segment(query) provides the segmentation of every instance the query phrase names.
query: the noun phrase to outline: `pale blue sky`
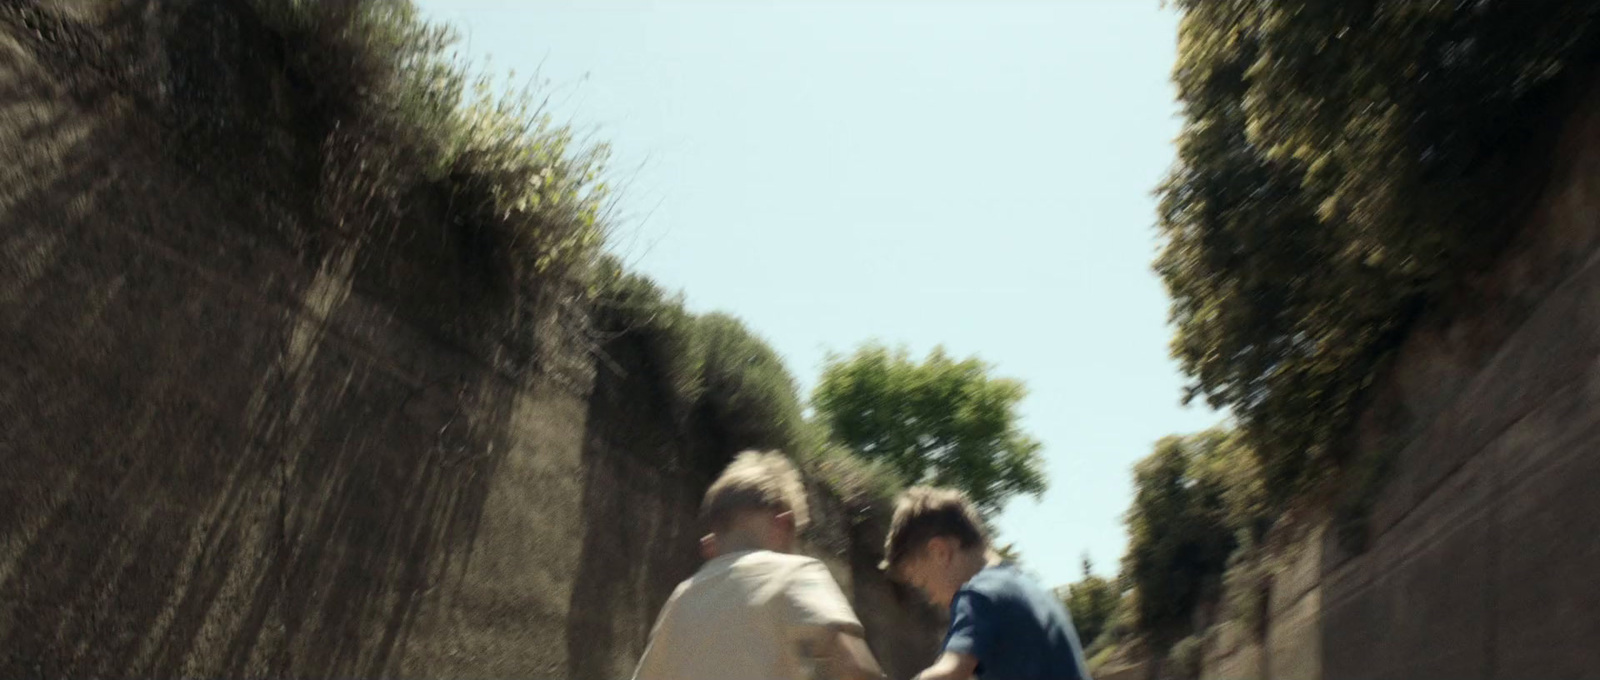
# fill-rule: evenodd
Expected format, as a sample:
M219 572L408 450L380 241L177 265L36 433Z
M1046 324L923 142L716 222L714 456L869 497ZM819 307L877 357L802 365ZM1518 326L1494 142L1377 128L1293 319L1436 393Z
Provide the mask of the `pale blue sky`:
M1220 419L1216 412L1178 406L1182 379L1167 353L1166 294L1148 266L1155 252L1153 189L1169 166L1179 124L1168 75L1174 58L1176 16L1153 0L1032 0L1024 2L768 2L749 0L708 3L500 2L432 0L421 3L431 16L462 28L466 54L547 81L554 113L612 144L623 215L613 242L618 252L669 288L683 289L695 311L724 310L742 318L779 351L807 392L828 350L848 351L869 338L907 346L920 355L940 343L958 355L976 354L1031 388L1023 407L1025 426L1044 443L1051 487L1042 501L1014 500L999 519L1004 540L1016 540L1028 566L1053 586L1077 579L1085 551L1102 574L1113 574L1126 542L1121 517L1130 500L1130 467L1161 435L1204 429Z

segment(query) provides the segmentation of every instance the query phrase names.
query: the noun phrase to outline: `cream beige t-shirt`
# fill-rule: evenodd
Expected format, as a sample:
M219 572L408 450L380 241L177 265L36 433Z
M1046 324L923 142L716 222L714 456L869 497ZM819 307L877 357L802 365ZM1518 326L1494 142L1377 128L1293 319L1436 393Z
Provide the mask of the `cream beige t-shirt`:
M832 575L820 561L810 557L760 550L731 553L709 560L694 576L680 584L663 608L635 674L635 680L798 680L811 677L815 663L812 652L835 630L861 635L862 627Z

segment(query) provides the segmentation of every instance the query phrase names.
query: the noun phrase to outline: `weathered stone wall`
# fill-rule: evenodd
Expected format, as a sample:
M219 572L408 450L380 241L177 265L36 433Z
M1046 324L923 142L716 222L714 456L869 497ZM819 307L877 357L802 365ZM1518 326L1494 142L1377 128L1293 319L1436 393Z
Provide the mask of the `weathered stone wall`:
M1320 621L1322 548L1327 524L1325 518L1319 515L1286 517L1268 534L1252 573L1259 574L1261 580L1241 579L1229 587L1252 589L1254 593L1225 593L1223 598L1260 607L1255 620L1240 618L1221 621L1206 632L1201 678L1208 680L1258 680L1283 678L1314 680L1321 679L1321 634Z
M1327 523L1319 517L1291 520L1270 536L1266 546L1273 557L1268 588L1265 639L1263 647L1265 678L1304 680L1321 680L1321 631L1320 627L1322 546Z
M1345 679L1599 677L1600 591L1591 581L1600 570L1600 498L1591 488L1600 478L1600 118L1600 80L1573 82L1572 112L1558 138L1545 175L1508 179L1508 183L1539 188L1512 243L1489 269L1424 320L1407 338L1357 428L1357 456L1387 452L1392 462L1362 532L1315 512L1284 522L1269 537L1270 592L1264 631L1247 633L1228 623L1213 633L1205 661L1204 678Z
M416 319L467 305L476 272L457 243L378 244L327 238L308 248L294 197L175 161L140 122L140 104L114 91L68 87L19 39L0 33L0 411L0 677L467 677L626 678L663 600L697 565L694 512L714 464L736 444L674 419L625 345L607 348L623 370L511 371L493 343L469 346L431 333ZM848 579L877 651L899 678L930 659L937 623L871 569L874 526L837 509L823 520L818 548ZM425 196L404 219L430 219Z
M1201 680L1257 680L1264 677L1263 672L1265 660L1263 647L1256 631L1235 622L1229 621L1217 625L1210 633L1202 663Z
M1470 678L1595 677L1600 664L1600 590L1592 581L1600 569L1600 497L1592 489L1600 477L1600 231L1600 87L1592 87L1560 137L1545 188L1516 239L1491 270L1460 296L1454 308L1410 335L1361 427L1362 450L1395 452L1395 466L1376 503L1365 549L1355 555L1329 534L1322 587L1324 676L1328 678Z

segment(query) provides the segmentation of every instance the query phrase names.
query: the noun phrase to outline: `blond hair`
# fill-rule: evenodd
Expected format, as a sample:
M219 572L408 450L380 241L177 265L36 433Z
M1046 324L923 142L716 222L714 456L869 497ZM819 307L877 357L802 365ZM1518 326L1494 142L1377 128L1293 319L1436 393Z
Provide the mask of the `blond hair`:
M799 472L787 457L779 451L750 451L739 453L706 492L699 517L710 532L726 532L737 517L747 512L759 510L794 513L796 528L804 527L809 519L805 488Z
M916 487L903 492L898 499L885 544L885 557L879 568L892 572L905 559L913 555L934 538L945 537L956 538L963 549L987 545L987 536L983 522L975 507L961 491L928 487Z

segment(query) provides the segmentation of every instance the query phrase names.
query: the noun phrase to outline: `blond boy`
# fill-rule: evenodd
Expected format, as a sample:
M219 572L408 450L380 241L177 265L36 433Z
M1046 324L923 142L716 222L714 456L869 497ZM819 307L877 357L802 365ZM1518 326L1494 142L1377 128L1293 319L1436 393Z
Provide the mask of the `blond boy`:
M816 559L795 554L798 532L808 520L804 487L796 469L781 453L747 451L737 456L705 494L700 516L710 533L700 540L707 561L695 575L680 584L662 609L634 676L635 680L783 680L818 677L852 680L878 680L883 675L864 641L862 626L826 567Z

